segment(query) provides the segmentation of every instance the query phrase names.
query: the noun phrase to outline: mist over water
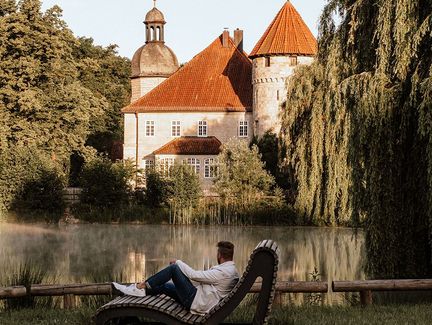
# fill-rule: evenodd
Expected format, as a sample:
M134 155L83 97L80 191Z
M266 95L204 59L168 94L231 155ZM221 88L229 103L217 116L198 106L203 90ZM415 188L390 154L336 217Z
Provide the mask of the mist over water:
M300 281L311 280L311 274L316 266L322 281L364 279L363 265L364 251L364 241L362 231L355 235L352 229L291 227L265 227L187 226L123 225L71 225L67 226L27 225L0 223L0 274L6 274L26 261L42 266L56 279L55 283L85 283L110 281L122 274L122 280L129 282L141 281L167 265L171 259L180 259L197 269L205 269L216 264L216 243L221 240L229 240L235 244L235 261L240 274L244 271L251 252L262 239L272 239L278 242L281 251L278 279Z

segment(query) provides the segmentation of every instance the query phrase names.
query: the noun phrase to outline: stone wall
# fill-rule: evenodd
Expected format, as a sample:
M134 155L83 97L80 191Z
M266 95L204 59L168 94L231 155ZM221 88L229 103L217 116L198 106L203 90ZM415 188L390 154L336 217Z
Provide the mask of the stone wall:
M131 103L137 100L152 90L168 78L164 77L141 77L139 78L135 78L131 79Z
M292 75L296 66L304 64L310 64L314 61L313 57L297 57L297 65L293 64L292 57L286 56L272 56L268 58L264 57L259 57L253 60L253 96L254 118L254 128L255 134L259 137L269 130L278 133L280 129L279 111L282 103L286 101L286 81L288 77ZM269 58L270 62L265 63ZM289 102L286 107L289 109Z
M199 112L190 113L184 112L174 112L170 113L138 113L139 145L138 161L141 167L144 159L154 159L153 152L160 148L175 138L171 134L171 121L181 121L181 136L197 136L198 124L199 121L206 120L208 124L208 136L215 136L224 144L232 138L239 138L239 122L244 120L248 121L248 137L242 138L250 142L253 136L252 123L253 120L251 112L234 112L230 113L220 112L213 112L209 113ZM136 118L135 114L124 114L124 159L136 159ZM155 121L155 135L150 137L145 136L145 121Z

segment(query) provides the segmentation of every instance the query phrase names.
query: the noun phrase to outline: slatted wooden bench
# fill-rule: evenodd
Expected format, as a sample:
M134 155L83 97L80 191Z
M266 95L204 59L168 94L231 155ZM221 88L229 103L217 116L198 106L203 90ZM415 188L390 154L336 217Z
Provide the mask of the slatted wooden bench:
M99 325L114 324L120 319L131 317L135 317L155 320L169 325L186 324L219 324L229 315L234 311L248 293L258 277L262 277L262 286L259 295L256 310L252 324L266 324L271 310L271 306L275 295L275 289L278 266L278 260L279 250L277 244L271 240L261 241L252 253L244 274L240 279L229 295L222 299L219 304L212 309L209 313L203 316L193 314L184 308L174 300L164 295L140 297L125 296L119 297L106 304L97 310L94 320Z

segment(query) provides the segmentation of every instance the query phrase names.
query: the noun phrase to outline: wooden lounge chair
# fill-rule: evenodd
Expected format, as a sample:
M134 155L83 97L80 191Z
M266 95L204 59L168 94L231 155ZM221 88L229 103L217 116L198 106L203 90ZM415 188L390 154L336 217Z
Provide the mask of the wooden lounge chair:
M248 293L258 277L262 277L262 288L259 296L255 314L252 324L266 324L268 319L275 293L275 288L278 266L278 248L276 243L271 240L261 241L252 253L244 274L228 296L221 300L219 304L212 309L209 313L203 316L196 315L191 313L171 298L163 295L141 297L123 296L117 298L98 309L94 318L97 325L115 324L115 320L131 317L136 317L155 320L169 325L186 324L220 324L228 315L232 313Z

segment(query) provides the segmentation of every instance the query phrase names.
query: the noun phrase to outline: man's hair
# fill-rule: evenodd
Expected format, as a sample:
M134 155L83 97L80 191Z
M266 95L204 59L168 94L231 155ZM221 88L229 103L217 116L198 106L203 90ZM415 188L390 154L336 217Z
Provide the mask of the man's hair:
M234 250L234 244L230 243L232 242L224 241L222 241L217 244L219 254L226 260L233 260Z

